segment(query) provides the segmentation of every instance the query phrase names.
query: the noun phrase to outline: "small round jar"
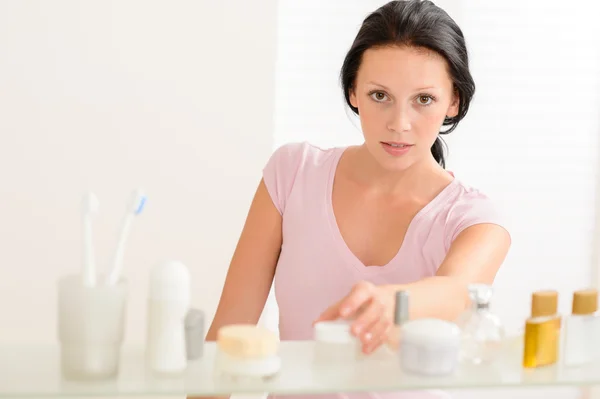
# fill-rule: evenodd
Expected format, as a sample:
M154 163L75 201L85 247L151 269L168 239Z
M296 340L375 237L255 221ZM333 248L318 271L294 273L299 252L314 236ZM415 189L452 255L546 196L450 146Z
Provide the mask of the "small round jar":
M215 369L219 375L235 378L269 378L277 374L281 367L281 360L278 355L279 341L275 333L267 329L254 325L238 324L223 327L219 330L217 340L217 352Z
M401 329L401 338L399 354L402 369L408 372L432 376L439 376L453 373L457 366L459 357L461 332L457 325L447 321L436 319L419 319L406 322Z
M333 321L324 321L316 323L314 327L315 350L314 357L315 361L320 363L341 362L345 362L354 360L358 358L360 353L360 342L351 332L350 327L352 322L343 320L337 320Z

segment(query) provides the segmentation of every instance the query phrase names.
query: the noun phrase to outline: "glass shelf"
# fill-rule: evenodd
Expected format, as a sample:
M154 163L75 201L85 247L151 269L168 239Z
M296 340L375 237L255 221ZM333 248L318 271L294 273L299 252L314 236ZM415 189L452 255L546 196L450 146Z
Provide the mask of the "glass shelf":
M0 347L0 397L43 397L74 396L78 397L95 396L152 396L185 395L210 396L215 395L267 393L280 394L314 394L369 391L373 392L432 389L509 388L528 386L575 386L600 385L600 365L569 369L557 365L535 370L523 370L520 365L522 349L518 344L509 344L501 359L492 366L469 367L461 366L453 376L438 378L429 378L406 374L401 371L394 355L381 352L378 357L333 367L313 364L313 343L309 341L281 343L282 370L277 377L267 382L237 382L221 380L213 375L213 364L216 348L215 343L207 343L203 358L189 363L187 371L180 377L164 377L154 376L144 368L142 348L124 348L119 375L115 380L100 382L73 382L63 380L60 373L58 348L51 346L42 347L20 346Z

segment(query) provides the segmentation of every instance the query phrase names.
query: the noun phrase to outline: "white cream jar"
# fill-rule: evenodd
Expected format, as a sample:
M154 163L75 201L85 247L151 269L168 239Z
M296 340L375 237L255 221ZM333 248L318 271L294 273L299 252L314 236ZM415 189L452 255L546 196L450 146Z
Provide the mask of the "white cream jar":
M404 371L426 375L435 376L451 374L456 369L458 361L460 348L460 328L455 324L447 321L436 319L419 319L405 322L401 329L401 333L399 354L401 366Z
M314 327L314 333L315 347L314 360L319 363L346 362L356 360L360 355L360 341L351 332L350 327L352 322L344 320L337 320L333 321L324 321L316 323Z

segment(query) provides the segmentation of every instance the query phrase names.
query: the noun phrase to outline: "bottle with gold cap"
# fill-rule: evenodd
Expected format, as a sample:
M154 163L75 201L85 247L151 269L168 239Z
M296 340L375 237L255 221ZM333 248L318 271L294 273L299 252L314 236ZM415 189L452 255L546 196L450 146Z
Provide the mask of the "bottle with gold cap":
M555 364L558 359L560 340L561 316L557 313L558 307L558 292L550 290L534 292L532 296L531 313L525 324L525 333L523 363L523 367L528 368L535 368Z
M599 341L597 337L598 331L598 324L600 320L597 316L598 304L598 291L595 289L587 289L574 292L572 303L572 314L565 319L565 336L563 352L564 360L564 364L568 366L577 366L590 363L596 359L597 350L595 349Z

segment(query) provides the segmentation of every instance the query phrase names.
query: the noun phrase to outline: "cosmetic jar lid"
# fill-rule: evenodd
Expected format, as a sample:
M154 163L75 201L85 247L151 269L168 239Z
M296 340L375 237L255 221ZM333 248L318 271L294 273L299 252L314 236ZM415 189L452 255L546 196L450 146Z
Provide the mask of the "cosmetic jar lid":
M354 341L355 339L350 330L351 322L346 320L334 320L332 321L325 321L317 322L314 326L314 338L316 341L330 343L349 343Z
M155 300L164 300L182 302L188 306L191 298L190 289L190 275L186 266L181 262L169 260L159 263L152 268L150 276L149 298Z
M575 291L573 295L572 308L572 313L576 315L587 315L595 313L598 309L598 291L595 289L588 289L582 290Z
M459 327L454 323L448 321L437 319L419 319L406 322L401 328L402 342L424 345L459 345L461 332Z
M251 358L262 358L276 355L279 347L279 341L276 333L266 328L251 324L232 324L220 328L217 334L217 347L223 352L233 357L246 359Z

